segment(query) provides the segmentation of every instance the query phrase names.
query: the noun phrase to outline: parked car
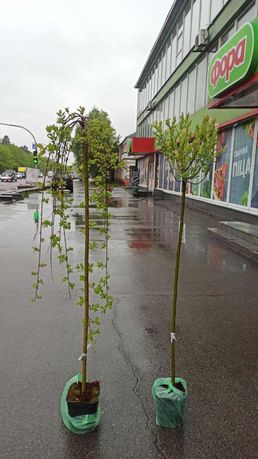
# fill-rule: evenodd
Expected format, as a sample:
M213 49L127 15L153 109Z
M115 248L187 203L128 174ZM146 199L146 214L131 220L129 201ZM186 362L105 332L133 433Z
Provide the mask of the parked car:
M71 175L67 174L65 175L63 175L62 178L64 185L62 188L63 188L70 191L72 194L73 192L73 179ZM58 179L57 175L54 175L52 179L52 186L53 190L57 189L58 187Z
M23 179L24 177L22 172L17 172L16 177L18 179Z
M2 173L0 177L0 179L2 182L7 181L5 182L10 182L17 181L16 174L15 172L11 172L5 171L7 172Z
M43 173L41 172L38 173L38 178L44 178Z

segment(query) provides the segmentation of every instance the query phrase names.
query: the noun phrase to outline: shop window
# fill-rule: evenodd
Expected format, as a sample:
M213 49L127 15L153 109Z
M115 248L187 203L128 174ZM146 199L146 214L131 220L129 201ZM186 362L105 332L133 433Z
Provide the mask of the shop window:
M254 171L253 186L252 193L251 206L255 208L258 208L258 139L256 134L256 146L255 165Z
M199 196L199 191L200 183L199 185L200 179L200 177L195 177L189 184L189 186L188 193L193 195L194 196Z
M175 185L175 181L173 168L172 168L170 164L169 167L169 184L168 186L170 191L174 191Z
M229 171L230 159L231 148L232 136L232 128L227 130L223 131L219 134L218 141L219 148L220 152L216 160L214 176L213 197L216 200L223 201L227 201L227 191Z
M230 203L232 203L247 206L248 202L248 196L252 156L252 152L254 136L254 121L252 121L239 126L235 130L235 136L233 153L232 160L231 180L230 189Z
M174 189L175 190L173 191L180 192L181 188L181 184L180 180L175 177Z
M169 166L168 161L165 157L164 162L164 189L168 189L169 183Z
M161 154L159 154L159 167L158 182L158 186L159 188L163 188L164 174L164 156Z
M200 196L206 198L211 198L211 194L212 178L212 165L211 165L208 173L203 179L200 185Z

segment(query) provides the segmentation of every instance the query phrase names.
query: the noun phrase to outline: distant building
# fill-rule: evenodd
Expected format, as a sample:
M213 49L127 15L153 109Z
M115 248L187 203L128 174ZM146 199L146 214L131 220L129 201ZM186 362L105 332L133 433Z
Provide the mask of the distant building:
M202 176L189 188L188 197L258 214L258 157L257 136L258 114L258 0L175 0L135 86L138 90L137 129L136 138L148 140L153 137L152 124L157 121L164 123L167 118L179 117L180 113L190 113L194 124L198 123L206 112L217 119L220 131L219 141L224 147L222 155L211 168L208 176L200 183ZM137 166L140 172L140 186L172 195L179 193L181 184L177 181L175 171L171 171L162 152L143 150L141 157L137 159ZM131 157L138 152L131 148Z
M124 186L129 187L131 186L132 176L132 171L133 169L136 165L136 159L129 156L129 152L132 138L136 136L136 132L125 137L123 141L120 143L119 148L119 160L124 162L124 166L116 171L116 173L115 178L117 182Z

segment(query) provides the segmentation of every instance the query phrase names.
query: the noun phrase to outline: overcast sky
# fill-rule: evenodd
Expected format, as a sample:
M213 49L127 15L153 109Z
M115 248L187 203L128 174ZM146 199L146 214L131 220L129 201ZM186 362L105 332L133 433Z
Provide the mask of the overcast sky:
M24 125L33 132L38 143L46 143L45 127L55 121L55 115L58 109L66 107L74 109L83 104L88 111L94 105L108 112L114 127L122 138L134 131L136 126L136 101L137 91L134 86L144 65L172 4L172 0L6 0L2 0L0 11L1 16L0 39L0 122ZM31 136L22 130L0 126L0 137L7 133L14 144L26 145L31 149Z

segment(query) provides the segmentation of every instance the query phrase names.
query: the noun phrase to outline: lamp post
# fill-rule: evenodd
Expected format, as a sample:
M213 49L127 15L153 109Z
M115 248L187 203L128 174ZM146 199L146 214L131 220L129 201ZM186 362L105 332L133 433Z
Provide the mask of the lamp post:
M32 137L34 142L33 145L33 163L36 167L38 163L37 148L37 143L35 137L31 131L27 128L23 126L15 124L5 123L0 122L0 125L8 126L13 127L17 127L26 130Z

